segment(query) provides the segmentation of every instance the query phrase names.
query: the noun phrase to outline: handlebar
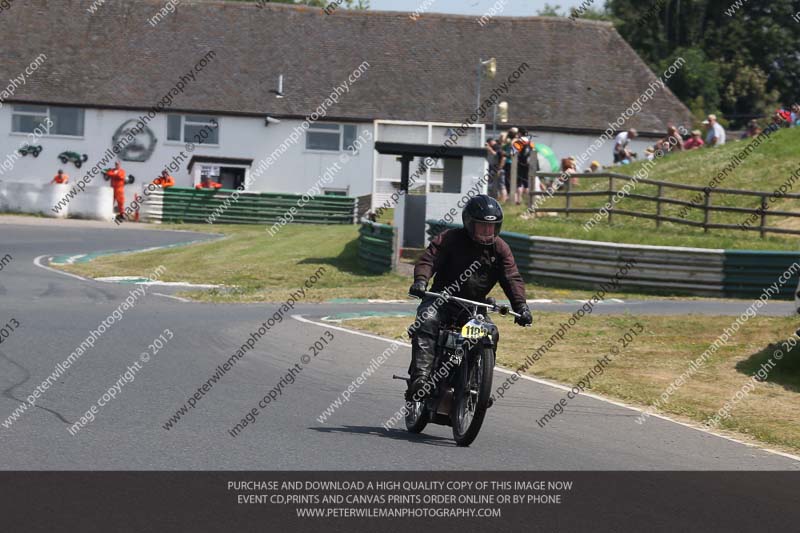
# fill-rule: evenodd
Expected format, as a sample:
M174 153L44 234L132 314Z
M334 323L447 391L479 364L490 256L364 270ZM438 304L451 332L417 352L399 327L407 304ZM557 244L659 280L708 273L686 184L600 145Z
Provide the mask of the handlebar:
M441 298L458 302L463 304L481 307L497 312L501 315L510 315L516 317L520 317L521 315L513 311L507 305L498 305L495 303L484 303L470 300L442 293L438 293L427 291L423 295L432 297Z

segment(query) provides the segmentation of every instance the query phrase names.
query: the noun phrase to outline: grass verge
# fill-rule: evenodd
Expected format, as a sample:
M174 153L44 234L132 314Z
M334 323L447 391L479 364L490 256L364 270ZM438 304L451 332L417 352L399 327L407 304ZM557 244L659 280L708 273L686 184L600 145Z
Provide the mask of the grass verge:
M406 299L411 277L394 274L375 275L367 273L358 265L358 230L357 226L289 225L272 237L260 226L165 225L161 228L225 233L225 239L183 247L120 255L104 256L85 263L63 266L64 270L87 277L124 276L145 276L161 265L167 268L162 281L218 284L234 288L227 290L191 291L183 295L202 301L241 302L281 301L323 266L325 272L308 297L308 301L322 301L340 298ZM527 284L528 298L571 299L589 299L595 291ZM607 294L608 298L643 298L641 294L621 293ZM505 298L497 289L494 294L497 298Z
M653 180L705 187L719 174L717 188L772 192L785 184L790 192L797 193L799 183L791 177L798 168L796 148L800 140L800 128L780 130L772 135L731 170L733 159L746 148L750 140L734 140L721 147L673 154L656 161L646 177ZM705 234L702 229L666 222L657 228L655 221L616 215L610 225L606 217L589 230L583 230L583 224L595 214L573 214L568 218L563 214L553 217L545 216L526 220L516 216L524 210L510 205L505 230L529 234L621 243L761 250L798 250L800 237L771 234L762 240L757 233L732 230L711 230ZM712 204L718 206L758 208L760 200L756 197L736 196L711 192ZM656 202L625 197L614 208L656 214ZM608 178L578 177L578 184L572 187L574 191L607 190ZM746 221L749 214L712 211L710 222L737 225ZM609 199L605 196L595 197L576 197L572 199L572 207L599 210ZM798 229L800 221L783 217L767 216L768 226ZM783 198L770 205L768 211L797 211L797 200ZM696 192L665 189L664 196L689 201L695 200ZM653 197L658 194L657 186L638 183L629 192ZM611 172L633 175L642 168L644 162L610 168ZM662 204L662 215L680 217L682 206ZM544 202L542 208L564 208L565 198L555 197ZM703 212L693 208L687 215L688 221L703 222ZM617 179L614 190L622 188L624 183Z
M646 408L659 397L677 377L689 369L689 363L701 355L735 319L729 317L687 316L598 316L588 315L542 358L531 366L527 373L573 386L604 356L615 346L622 348L617 340L639 322L645 330L615 356L603 375L592 380L590 391ZM713 416L742 389L782 343L793 335L797 326L795 318L756 317L751 319L682 386L674 393L661 411L674 417L700 423ZM793 452L800 452L800 351L796 348L787 353L765 380L731 409L729 417L717 429ZM536 313L533 330L515 327L505 320L500 323L501 337L497 364L509 368L516 368L565 322L571 315L556 313ZM408 340L405 331L411 318L371 318L344 323L351 327L390 338ZM539 429L531 418L526 424Z
M771 235L761 238L756 235L739 231L726 231L714 230L708 233L694 228L667 223L657 230L651 221L616 216L610 226L606 220L588 230L584 230L584 224L590 217L586 215L573 215L566 217L561 213L557 217L543 216L526 219L519 217L526 209L518 206L509 206L504 208L508 214L502 230L525 234L591 241L608 242L642 245L671 246L717 249L796 251L800 248L800 237L787 235ZM553 199L556 203L562 199Z

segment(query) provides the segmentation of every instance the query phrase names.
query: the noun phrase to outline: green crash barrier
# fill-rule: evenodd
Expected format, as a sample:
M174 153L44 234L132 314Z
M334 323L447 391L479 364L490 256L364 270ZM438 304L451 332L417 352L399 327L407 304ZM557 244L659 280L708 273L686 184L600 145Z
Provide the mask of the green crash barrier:
M734 298L759 298L769 288L768 296L773 299L792 300L797 290L800 273L800 252L696 249L675 247L642 246L530 236L502 231L501 236L509 245L516 259L519 270L526 280L531 282L548 280L575 286L596 286L611 279L627 261L635 258L636 264L620 282L620 289L663 293ZM428 220L428 234L434 236L447 229L461 227L434 220Z
M780 292L779 299L793 299L798 287L798 276L800 272L800 253L788 252L726 250L724 254L724 262L723 266L724 280L727 295L735 297L760 297L766 287L776 287ZM781 283L779 279L786 281Z
M155 192L147 199L148 207L148 219L165 222L200 223L207 223L209 218L213 218L213 223L252 224L299 223L330 224L355 224L356 198L329 196L312 197L301 195L278 193L256 193L246 192L235 195L235 191L223 189L213 190L202 190L174 187L165 190Z
M396 242L397 234L396 229L392 226L370 222L364 222L359 230L358 252L359 264L368 271L376 273L385 273L393 270L397 260L396 253Z

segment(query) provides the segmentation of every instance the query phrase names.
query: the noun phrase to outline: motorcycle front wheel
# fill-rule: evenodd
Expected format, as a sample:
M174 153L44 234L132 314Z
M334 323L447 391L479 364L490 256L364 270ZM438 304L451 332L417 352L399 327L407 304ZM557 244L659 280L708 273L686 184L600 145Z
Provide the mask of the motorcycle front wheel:
M426 406L425 402L407 401L406 404L406 410L405 423L408 432L417 434L422 432L429 422L430 414Z
M476 438L480 430L488 407L491 394L492 380L495 361L495 354L493 349L487 347L478 351L471 361L468 367L462 366L461 370L462 374L459 379L459 385L456 390L452 426L454 439L458 446L469 446Z

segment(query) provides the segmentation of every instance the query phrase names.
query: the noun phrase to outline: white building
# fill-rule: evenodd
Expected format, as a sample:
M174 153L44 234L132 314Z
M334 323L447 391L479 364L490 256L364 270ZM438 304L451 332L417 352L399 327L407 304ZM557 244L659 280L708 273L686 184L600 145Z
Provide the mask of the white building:
M125 145L119 156L122 166L139 180L153 180L165 167L176 179L177 185L186 187L198 184L201 170L209 170L226 188L233 188L244 182L252 169L271 154L303 122L296 119L283 119L266 127L265 118L215 115L173 114L156 114L134 141ZM145 110L138 111L20 104L10 103L0 108L0 153L9 154L29 143L29 132L47 117L60 126L34 141L32 145L43 147L37 158L31 154L18 158L9 172L0 167L0 179L34 182L49 181L60 167L74 179L85 173L93 164L100 163L102 168L112 167L117 158L103 160L106 150L133 128ZM287 149L252 186L251 190L305 193L304 185L310 186L346 152L348 142L360 138L367 144L348 161L346 168L327 191L359 196L371 193L371 177L372 161L372 123L326 123L314 125L305 132L301 140ZM62 163L57 157L65 151L89 156L79 170L73 162ZM196 142L195 135L206 128L207 138ZM192 172L188 169L193 159Z

